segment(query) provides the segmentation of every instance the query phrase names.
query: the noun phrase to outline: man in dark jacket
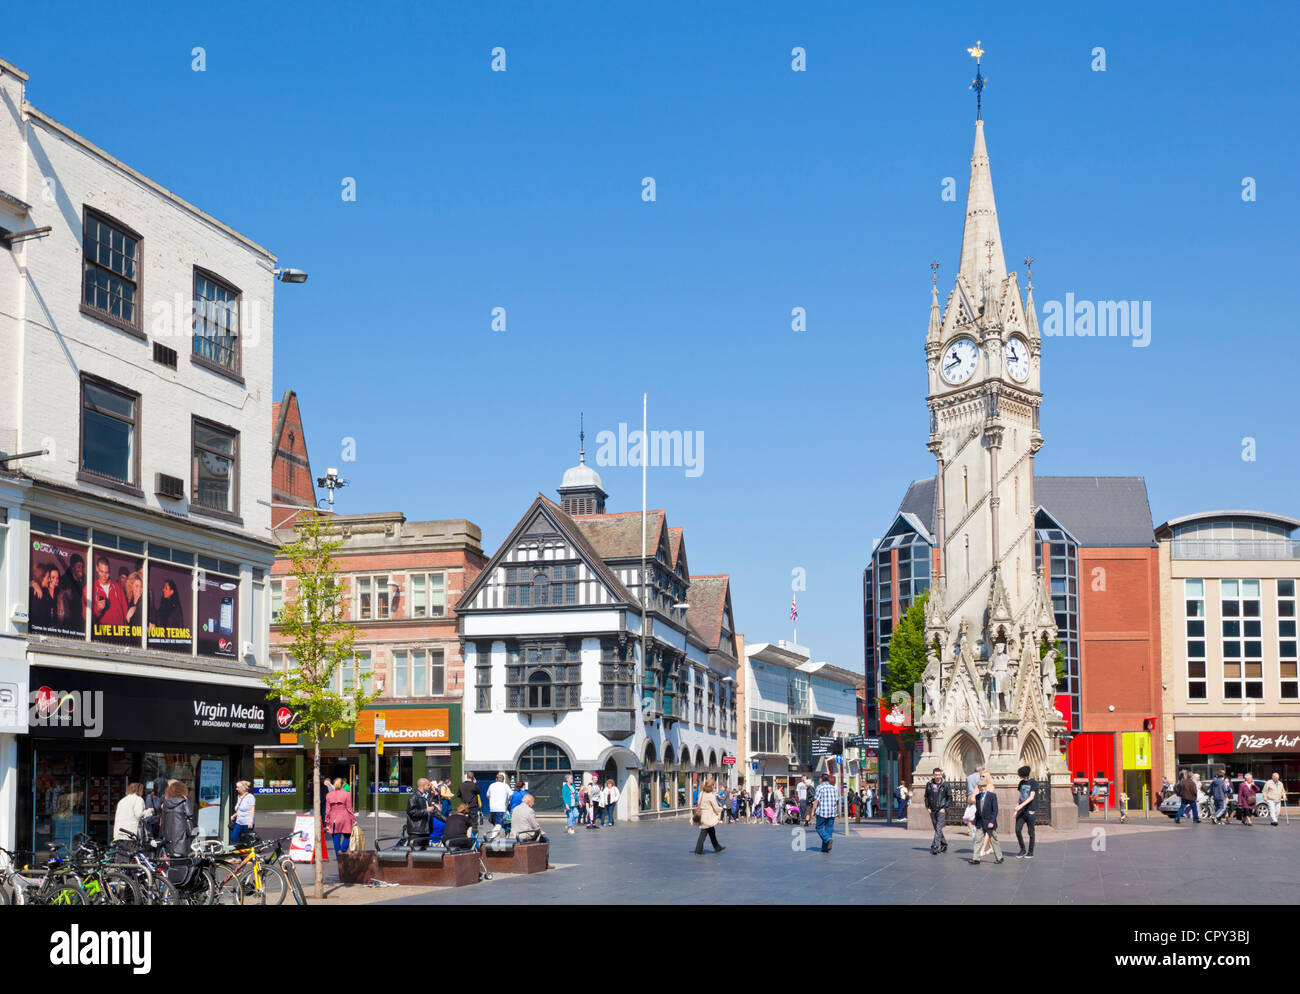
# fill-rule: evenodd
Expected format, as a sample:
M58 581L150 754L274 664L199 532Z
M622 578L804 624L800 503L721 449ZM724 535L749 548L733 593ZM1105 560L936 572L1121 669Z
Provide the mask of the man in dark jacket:
M465 779L459 789L459 795L462 801L469 809L468 816L473 824L477 826L479 822L479 788L473 773L465 773Z
M1226 770L1219 770L1211 784L1210 791L1214 809L1212 820L1214 824L1222 824L1227 811L1228 795L1230 788L1226 780Z
M427 845L429 832L428 779L419 778L407 804L405 830L410 846L415 849L424 849Z
M970 864L980 864L980 851L986 838L991 840L996 863L1001 864L1004 860L997 834L998 802L996 793L982 780L978 788L978 793L975 799L975 814L974 821L977 831L975 846Z
M1181 803L1175 818L1175 823L1179 824L1184 813L1190 809L1195 824L1199 824L1199 814L1197 800L1197 788L1195 782L1187 771L1182 771L1177 791Z
M929 811L934 829L934 834L930 848L931 854L938 854L947 850L948 846L944 834L944 827L947 809L951 806L952 800L951 786L946 780L941 768L935 767L932 772L932 780L926 785L925 796L925 807Z

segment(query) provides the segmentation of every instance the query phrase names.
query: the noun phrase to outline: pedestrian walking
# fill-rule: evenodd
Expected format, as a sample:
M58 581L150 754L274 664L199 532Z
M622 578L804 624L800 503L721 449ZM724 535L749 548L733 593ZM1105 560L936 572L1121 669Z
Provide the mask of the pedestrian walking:
M481 821L481 813L477 781L473 773L467 772L458 792L460 799L467 808L467 815L475 826L479 825Z
M900 782L896 795L897 809L896 817L902 819L906 817L907 806L910 799L910 792L905 784Z
M967 794L966 795L968 804L973 804L974 800L978 793L978 786L984 776L985 769L983 765L977 765L974 771L966 777ZM978 830L976 824L972 820L971 825L971 841L973 845L976 840Z
M866 818L869 820L874 817L874 811L876 799L876 792L874 784L868 783L863 799L863 805Z
M255 815L255 797L251 790L251 784L246 780L240 780L235 784L236 794L234 812L231 816L232 827L230 835L230 843L232 847L238 847L247 835L252 835Z
M1265 785L1263 791L1263 797L1268 809L1271 825L1275 827L1278 825L1278 816L1280 808L1285 799L1285 789L1278 772L1274 772L1271 778Z
M607 827L615 827L617 804L622 794L613 779L607 779L602 795L602 801Z
M438 794L441 804L441 810L444 821L449 817L452 807L452 803L455 797L451 787L451 781L449 779L440 783Z
M426 848L430 839L429 781L425 778L419 778L407 802L405 829L408 843L412 849L422 850Z
M1004 860L997 834L998 803L996 793L990 789L985 782L980 781L975 804L975 823L979 831L976 846L970 864L979 864L984 853L981 851L986 843L990 843L997 864L1001 864Z
M504 823L510 797L510 791L506 781L506 776L504 772L498 772L495 781L488 787L487 796L490 821L494 827L493 834L498 836L504 832Z
M566 830L568 834L575 834L575 826L578 820L578 802L577 791L574 786L572 774L566 774L562 788L562 802L565 809L566 819Z
M700 828L694 853L702 856L704 842L707 837L713 846L714 852L719 853L725 849L718 841L715 828L721 819L721 808L714 790L715 786L712 779L704 780L691 821Z
M346 853L349 847L350 839L356 820L350 791L345 791L343 778L336 778L333 783L333 788L327 796L326 823L333 839L335 854ZM424 781L426 791L429 784Z
M838 796L835 786L831 783L829 774L823 773L813 799L816 830L822 841L821 851L829 854L832 846L835 820L838 808Z
M795 791L799 807L801 824L807 825L811 801L810 795L813 791L806 775L801 778L796 787Z
M1015 813L1015 834L1019 849L1018 859L1032 859L1035 844L1036 802L1039 788L1037 780L1030 776L1032 770L1027 764L1018 769L1020 780L1018 786L1019 801ZM1022 829L1027 829L1029 842L1027 851L1022 834Z
M925 806L930 815L934 829L930 850L932 854L939 854L947 850L948 846L944 835L944 827L947 809L952 805L952 795L951 786L945 779L941 768L937 767L932 770L932 780L926 785L925 796Z
M1253 774L1247 773L1238 790L1238 804L1245 825L1250 826L1252 823L1251 819L1255 812L1256 802L1255 798L1258 788L1253 779Z
M1227 810L1229 793L1231 788L1226 779L1226 769L1220 769L1212 781L1210 787L1210 794L1214 807L1212 823L1218 825L1223 825Z
M1195 824L1199 824L1199 814L1197 800L1197 789L1194 779L1185 771L1181 771L1177 790L1180 801L1180 805L1175 817L1175 823L1180 825L1182 816L1190 809Z

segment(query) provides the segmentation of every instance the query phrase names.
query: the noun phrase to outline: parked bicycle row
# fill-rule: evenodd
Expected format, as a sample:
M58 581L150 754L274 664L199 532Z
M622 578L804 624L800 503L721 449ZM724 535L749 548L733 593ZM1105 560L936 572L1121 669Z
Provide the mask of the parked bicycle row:
M38 860L35 853L18 853L0 847L0 904L72 906L91 905L280 905L291 895L295 904L306 905L305 893L285 846L294 836L264 841L247 834L239 847L227 847L212 841L193 844L189 855L171 855L161 841L132 836L103 847L80 833L70 843L52 843L44 860Z

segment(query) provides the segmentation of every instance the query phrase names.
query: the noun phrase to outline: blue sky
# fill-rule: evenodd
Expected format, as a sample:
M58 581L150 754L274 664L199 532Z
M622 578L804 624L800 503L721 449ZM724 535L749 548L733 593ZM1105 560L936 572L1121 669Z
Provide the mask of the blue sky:
M1033 253L1036 299L1150 300L1152 342L1140 350L1124 339L1048 339L1044 346L1041 474L1144 474L1155 520L1226 506L1298 514L1294 282L1297 197L1296 12L1281 6L1218 12L1103 4L1066 12L932 5L891 11L861 4L775 5L442 4L377 11L325 4L225 4L105 18L102 6L20 5L8 13L0 55L30 72L30 102L312 275L307 285L277 290L275 387L299 391L314 467L337 463L348 480L340 511L402 510L409 518L470 517L493 551L539 490L550 496L575 458L578 411L592 433L639 421L641 392L649 392L651 427L704 433L704 473L652 469L649 502L684 527L692 570L731 573L737 624L751 642L788 638L791 569L806 569L798 636L820 659L862 668L861 569L911 480L931 475L923 350L932 257L946 291L957 264L974 122L970 44L984 42L986 133L1008 267ZM599 466L613 511L639 508L639 469ZM507 331L490 330L492 308L506 307ZM806 308L808 331L790 330L794 306ZM807 72L791 72L793 47L806 49ZM489 70L494 46L506 49L506 72ZM195 45L206 49L206 72L190 70ZM946 176L957 179L957 202L940 199ZM656 178L656 202L641 200L644 176ZM356 439L356 461L340 461L344 438ZM356 178L356 202L340 197L344 177ZM1257 201L1242 201L1243 178L1255 178ZM1105 48L1106 71L1092 71L1095 47ZM1241 459L1245 437L1255 439L1256 460Z

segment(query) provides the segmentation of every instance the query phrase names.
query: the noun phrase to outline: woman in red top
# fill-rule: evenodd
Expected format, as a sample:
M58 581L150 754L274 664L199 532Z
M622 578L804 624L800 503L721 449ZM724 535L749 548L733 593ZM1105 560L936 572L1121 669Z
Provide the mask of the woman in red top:
M1238 795L1238 804L1243 816L1244 824L1248 826L1252 824L1251 820L1255 807L1255 795L1258 789L1253 780L1253 774L1247 773L1239 788Z
M325 819L328 830L333 836L335 854L347 852L351 834L356 821L351 793L343 789L343 780L337 777L333 783L333 788L326 796L326 810Z

